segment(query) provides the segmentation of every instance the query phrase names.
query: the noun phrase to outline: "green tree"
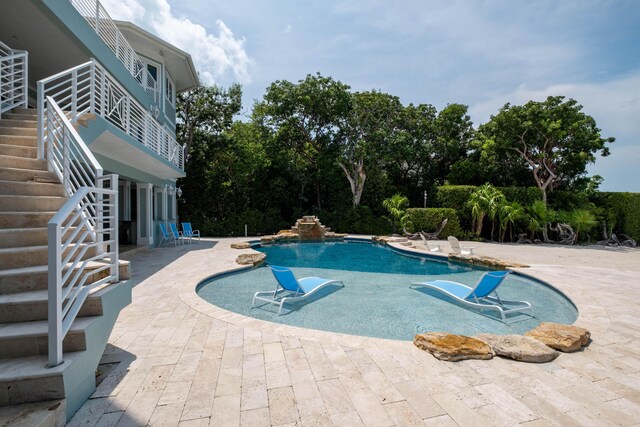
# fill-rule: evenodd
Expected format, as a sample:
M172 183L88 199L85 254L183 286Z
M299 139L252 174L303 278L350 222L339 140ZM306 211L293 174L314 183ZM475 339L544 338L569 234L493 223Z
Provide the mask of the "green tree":
M177 108L176 112L177 118L176 133L178 141L185 146L185 158L188 163L193 142L197 132L213 135L219 135L224 131L230 128L234 116L241 110L242 88L239 84L233 84L227 89L217 85L207 86L201 85L190 91L177 95Z
M490 184L485 184L472 193L467 204L471 208L473 223L472 227L476 236L480 237L482 230L485 217L489 217L492 221L492 229L491 236L493 239L493 224L496 218L500 204L504 201L504 196L501 191Z
M360 203L367 175L365 168L367 163L372 167L376 167L379 159L378 155L389 141L393 141L397 117L403 106L397 97L375 91L369 92L357 92L352 95L352 108L349 112L342 130L342 149L338 164L344 173L350 185L353 206L357 207Z
M569 222L571 226L575 229L576 237L576 242L581 233L588 233L592 228L596 226L598 222L594 214L590 211L586 209L577 209L570 212L569 217Z
M401 228L403 219L405 218L406 210L405 210L409 203L409 201L407 197L400 194L394 194L392 197L388 198L383 201L383 207L388 211L392 218L393 222L393 228L394 234L398 229L400 225Z
M332 149L337 151L336 147L341 129L351 108L352 101L348 86L329 77L324 77L319 74L307 75L305 79L294 83L285 80L273 82L267 89L262 101L254 105L253 120L272 131L275 139L282 147L295 151L299 158L307 163L307 172L298 177L304 186L308 175L311 175L316 194L316 204L319 210L322 206L319 173L324 156L333 157Z
M480 127L480 134L485 138L483 142L483 155L495 159L500 159L517 168L523 164L528 167L533 177L534 182L542 192L542 200L546 205L548 192L562 185L568 187L584 178L587 165L594 162L597 154L604 156L609 155L609 149L605 144L613 142L615 138L603 138L593 118L582 111L582 106L572 99L567 100L562 96L551 96L542 102L531 101L522 106L506 104L490 121Z
M524 206L517 202L508 202L505 200L500 205L498 209L498 216L500 228L500 236L499 241L504 242L507 229L510 225L510 240L513 241L513 232L516 222L524 218L525 214Z

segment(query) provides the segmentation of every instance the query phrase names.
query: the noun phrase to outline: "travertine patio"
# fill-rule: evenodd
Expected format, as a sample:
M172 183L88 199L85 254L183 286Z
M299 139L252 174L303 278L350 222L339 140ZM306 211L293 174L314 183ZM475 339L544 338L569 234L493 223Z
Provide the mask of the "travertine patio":
M485 244L474 244L477 253L531 265L527 272L554 284L574 300L581 312L576 324L591 329L593 342L582 352L562 355L552 363L535 365L496 358L486 361L441 362L407 342L348 336L273 324L230 313L205 302L195 294L196 283L213 274L238 267L233 261L242 251L229 249L230 244L244 239L204 240L198 244L144 251L133 255L134 280L133 303L121 313L101 363L116 363L90 399L68 425L130 426L287 425L474 425L635 425L640 423L640 250Z

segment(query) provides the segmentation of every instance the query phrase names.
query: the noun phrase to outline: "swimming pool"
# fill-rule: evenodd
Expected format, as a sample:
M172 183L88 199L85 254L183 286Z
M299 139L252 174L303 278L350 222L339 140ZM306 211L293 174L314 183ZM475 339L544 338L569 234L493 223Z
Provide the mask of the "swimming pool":
M500 287L500 294L503 298L529 301L533 307L533 317L523 314L510 315L506 325L493 315L464 307L434 291L408 288L412 282L440 279L456 281L473 286L486 269L436 260L429 256L419 257L406 255L390 248L368 243L350 242L294 243L256 247L258 251L267 253L267 263L291 267L298 278L314 275L343 281L344 287L329 287L322 289L308 301L286 305L281 316L277 316L277 306L269 304L250 308L254 292L275 289L275 279L268 268L261 267L237 273L214 277L200 284L196 291L203 299L222 308L248 316L277 323L356 335L403 340L411 340L416 332L443 331L467 335L482 333L523 333L535 327L543 320L571 324L576 320L578 313L571 301L550 286L523 276L511 274Z

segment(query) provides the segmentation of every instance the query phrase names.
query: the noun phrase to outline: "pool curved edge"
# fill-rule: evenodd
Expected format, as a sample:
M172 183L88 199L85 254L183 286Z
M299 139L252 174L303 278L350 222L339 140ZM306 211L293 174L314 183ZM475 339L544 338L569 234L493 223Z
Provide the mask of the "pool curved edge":
M184 283L179 294L180 299L187 305L203 314L236 326L243 327L269 334L278 334L286 337L310 340L314 341L321 340L353 346L359 346L367 344L406 344L407 341L384 338L378 338L312 329L295 326L280 324L243 315L222 308L210 303L199 296L196 291L200 285L217 277L234 274L254 268L253 266L239 266L235 264L225 269L200 277L197 283ZM527 270L534 270L536 274L552 274L551 278L544 279L532 274L513 269L515 273L549 287L564 296L575 308L578 312L578 317L574 323L587 328L594 332L604 332L608 327L610 320L608 311L596 301L586 298L587 295L575 294L569 289L562 289L558 286L552 284L557 277L553 271L543 271L538 267L529 267ZM366 242L371 241L371 236L356 236L351 235L347 238ZM234 242L250 242L254 244L260 244L259 240L238 239ZM235 255L243 252L226 247L235 260ZM252 249L245 249L245 253L258 253ZM427 254L416 250L414 254L423 255ZM448 258L444 254L440 258Z

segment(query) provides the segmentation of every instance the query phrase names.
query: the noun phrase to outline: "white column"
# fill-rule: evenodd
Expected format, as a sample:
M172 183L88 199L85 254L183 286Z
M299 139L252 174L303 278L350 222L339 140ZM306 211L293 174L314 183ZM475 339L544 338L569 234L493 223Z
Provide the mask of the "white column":
M153 184L147 183L137 183L137 245L152 245L154 241L153 236Z

